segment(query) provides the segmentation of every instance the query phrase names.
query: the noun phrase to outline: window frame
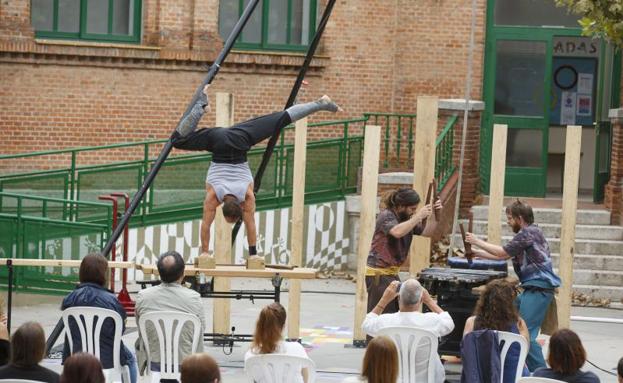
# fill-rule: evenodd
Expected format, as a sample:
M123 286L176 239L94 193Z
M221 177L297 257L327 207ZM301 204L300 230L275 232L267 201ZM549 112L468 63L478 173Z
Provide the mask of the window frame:
M261 33L261 41L258 43L250 43L241 41L244 36L244 29L234 45L236 49L260 51L285 51L306 52L315 35L317 27L318 5L319 0L310 0L309 8L309 30L308 43L304 45L290 44L292 28L292 2L295 0L287 0L288 7L287 14L286 43L282 44L268 43L268 31L270 12L270 4L271 0L262 0ZM245 7L244 0L238 0L238 16L240 19ZM220 22L219 24L219 33L220 31Z
M116 42L139 43L141 39L142 17L142 0L134 0L134 14L129 16L133 21L133 29L131 35L118 35L112 34L114 0L108 0L108 21L107 26L110 33L104 34L87 33L88 0L80 0L80 7L79 28L79 32L65 32L55 31L58 29L59 9L59 0L53 0L53 16L52 25L53 31L41 31L35 30L35 38L67 39L82 40L105 42ZM31 24L32 22L32 0L31 1Z

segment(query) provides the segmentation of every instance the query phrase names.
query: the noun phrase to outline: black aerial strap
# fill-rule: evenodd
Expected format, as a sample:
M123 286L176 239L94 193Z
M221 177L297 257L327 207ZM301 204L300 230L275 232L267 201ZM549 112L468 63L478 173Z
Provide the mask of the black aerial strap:
M134 196L128 208L125 212L116 228L102 251L102 255L107 257L116 241L123 232L131 217L134 212L139 205L146 192L153 182L157 174L171 151L173 147L173 136L174 132L166 143L147 176L143 184ZM236 40L259 2L259 0L251 0L233 29L225 43L220 53L210 68L205 78L196 90L187 108L178 125L184 120L200 97L205 85L210 84L216 76L222 64L232 48Z
M319 24L314 37L308 49L304 62L299 71L298 75L285 106L284 110L292 106L295 101L307 71L312 60L327 23L329 19L336 0L329 0ZM277 126L274 132L268 142L261 162L254 178L254 194L258 192L260 188L263 175L274 151L274 148L279 138L281 131ZM235 243L236 237L243 220L238 220L235 225L232 231L232 245Z

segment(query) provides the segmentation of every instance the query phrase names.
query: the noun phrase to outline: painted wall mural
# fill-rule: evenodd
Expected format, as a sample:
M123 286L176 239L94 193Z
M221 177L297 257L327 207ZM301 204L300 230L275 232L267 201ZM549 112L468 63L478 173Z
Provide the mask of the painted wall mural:
M346 264L349 244L349 225L344 201L332 202L305 206L304 249L303 259L306 266L321 269L334 269ZM183 222L131 229L129 235L129 260L144 264L154 264L157 256L168 250L177 250L187 262L192 262L199 254L201 220ZM291 208L284 208L257 212L255 217L258 229L257 249L259 255L265 255L267 264L288 264L290 257L290 230ZM243 224L237 237L232 256L234 263L243 263L248 250L247 239ZM128 275L129 279L142 279L142 272L132 271ZM212 227L211 240L211 249L214 249L214 227ZM121 242L117 246L121 251Z

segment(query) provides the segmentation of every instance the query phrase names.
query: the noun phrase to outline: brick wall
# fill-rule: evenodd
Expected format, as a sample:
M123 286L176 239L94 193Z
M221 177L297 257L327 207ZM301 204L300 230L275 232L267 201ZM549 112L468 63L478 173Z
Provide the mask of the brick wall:
M619 225L623 224L623 118L619 117L612 120L612 149L611 160L610 179L605 188L605 199L604 204L611 212L611 223Z
M29 2L3 0L0 13L0 128L7 138L0 143L0 153L14 153L168 137L198 83L206 72L205 63L214 59L223 44L218 32L218 0L201 1L185 0L143 0L143 39L140 47L80 42L35 40L30 25ZM339 118L359 118L364 111L414 112L417 95L433 94L458 98L463 92L468 39L470 2L465 0L450 3L370 0L338 1L307 79L310 85L301 92L300 100L310 100L324 93L329 94L347 110ZM236 98L235 119L241 120L282 108L302 61L302 55L255 52L239 52L231 54L212 88L212 92L223 91L234 93ZM484 0L480 0L476 55L474 59L474 94L480 94L483 36ZM336 136L335 129L326 128L311 131L311 137ZM211 125L214 121L214 113L208 115L202 124ZM331 119L331 115L319 114L312 121Z

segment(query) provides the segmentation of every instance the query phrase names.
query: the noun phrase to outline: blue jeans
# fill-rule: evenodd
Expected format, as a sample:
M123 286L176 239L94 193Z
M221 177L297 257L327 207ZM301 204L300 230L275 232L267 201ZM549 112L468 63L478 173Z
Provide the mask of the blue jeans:
M130 377L130 383L137 383L138 372L136 356L124 345L122 345L121 353L125 355L126 364L123 364L128 366Z
M550 303L554 295L554 290L527 289L517 297L515 303L519 310L519 314L526 323L530 337L529 351L527 356L526 363L531 373L541 367L547 367L543 355L541 346L536 340Z

